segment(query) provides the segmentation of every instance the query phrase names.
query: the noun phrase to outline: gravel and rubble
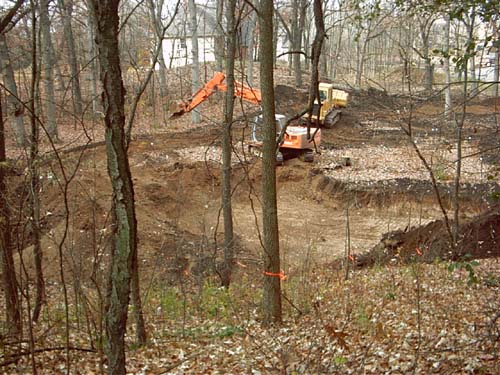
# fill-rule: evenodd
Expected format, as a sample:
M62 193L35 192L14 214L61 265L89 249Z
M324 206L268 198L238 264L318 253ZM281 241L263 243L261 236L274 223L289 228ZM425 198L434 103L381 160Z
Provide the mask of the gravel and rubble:
M429 173L411 145L396 147L391 147L380 145L367 144L362 147L325 149L318 159L319 167L325 170L325 174L340 180L358 183L406 178L418 180L430 180ZM443 150L435 144L428 142L420 142L418 146L432 169L435 177L440 182L447 182L452 181L456 164L457 149L449 146ZM462 159L461 182L478 183L486 182L493 166L483 161L476 146L466 141L463 148L465 156L472 155ZM348 157L353 165L346 167L342 166L339 161Z

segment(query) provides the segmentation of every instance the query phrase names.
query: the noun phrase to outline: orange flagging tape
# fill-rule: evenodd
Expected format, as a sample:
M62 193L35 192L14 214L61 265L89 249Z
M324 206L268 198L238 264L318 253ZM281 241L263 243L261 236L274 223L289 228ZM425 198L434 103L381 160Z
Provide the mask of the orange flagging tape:
M287 279L287 276L285 275L283 270L279 273L275 273L264 271L264 275L273 277L277 277L281 280L283 281Z

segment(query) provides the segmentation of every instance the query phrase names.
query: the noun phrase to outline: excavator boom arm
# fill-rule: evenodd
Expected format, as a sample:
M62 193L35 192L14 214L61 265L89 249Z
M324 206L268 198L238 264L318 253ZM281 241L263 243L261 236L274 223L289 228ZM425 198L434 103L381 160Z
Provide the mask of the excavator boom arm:
M207 99L217 91L227 91L227 85L223 84L225 77L224 73L218 71L211 80L207 82L204 86L194 93L190 99L186 100L182 100L175 103L171 109L172 114L171 117L177 117L181 116L187 112L190 112ZM240 82L236 81L234 90L235 97L239 97L255 104L260 105L261 101L261 94L259 90L250 87Z

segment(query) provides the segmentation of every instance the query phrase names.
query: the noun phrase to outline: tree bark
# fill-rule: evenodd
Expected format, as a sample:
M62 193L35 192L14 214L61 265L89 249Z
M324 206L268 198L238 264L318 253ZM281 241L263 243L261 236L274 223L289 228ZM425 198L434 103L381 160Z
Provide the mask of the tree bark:
M444 115L447 119L450 115L452 106L451 87L451 82L450 59L450 18L448 14L443 15L445 19L444 42L444 60L445 82L445 100Z
M119 375L126 375L125 350L125 338L127 316L130 294L130 285L134 271L134 260L137 255L137 227L133 184L127 152L125 125L125 112L124 108L125 92L121 75L118 35L119 19L118 12L119 0L90 0L95 20L96 30L95 34L101 71L101 80L103 87L102 100L105 113L105 137L108 166L108 173L112 184L115 225L113 236L113 251L105 321L106 325L106 338L105 349L108 361L108 374Z
M263 312L263 323L267 325L274 323L281 323L282 318L281 301L280 264L277 200L276 193L276 131L273 70L274 66L273 19L273 0L262 0L260 4L260 57L261 61L260 78L262 97L263 123L263 149L262 172L263 236L264 255Z
M21 331L21 318L20 314L16 275L13 256L13 249L11 239L10 214L9 204L7 194L5 173L6 165L5 130L3 117L1 91L0 89L0 267L0 271L2 275L2 285L5 295L5 308L7 327L9 332L17 336Z
M300 14L299 7L299 0L292 0L292 27L291 43L292 47L291 50L295 52L292 55L292 62L295 80L295 87L301 87L302 85L301 58L301 55L298 53L301 49L302 31L299 26L299 17L304 18L304 16Z
M162 21L162 11L164 3L164 0L159 0L155 6L154 0L148 0L148 4L150 15L151 20L155 34L155 41L156 47L160 49L157 60L159 68L158 70L160 90L160 97L162 98L166 97L167 93L167 86L166 71L167 69L163 53L163 37L164 35Z
M90 81L91 89L92 111L94 116L100 109L99 105L97 88L98 86L98 79L99 75L98 70L98 65L96 61L97 55L95 44L95 28L93 16L91 13L91 7L89 4L89 11L87 19L88 34L87 39L87 48L89 55Z
M6 38L4 34L0 32L0 69L3 73L4 84L9 91L6 96L11 115L14 120L12 124L16 140L16 144L19 146L25 146L27 143L27 138L23 118L24 108L23 103L19 100L19 96L15 79L14 72L11 62L10 55L8 50Z
M254 34L256 27L256 22L257 20L255 11L252 10L249 16L248 40L247 43L247 67L246 65L247 70L246 74L248 86L253 86L253 79L254 57Z
M493 92L493 96L498 98L499 94L499 83L498 83L500 79L500 55L498 50L500 47L497 47L496 51L494 53L494 59L495 63L494 70L494 82L496 82L494 85Z
M188 3L190 20L189 24L191 33L192 49L192 93L196 92L201 86L200 82L199 59L198 35L197 28L197 14L195 0L188 0ZM196 108L192 112L192 123L196 124L200 123L201 119L200 113Z
M236 0L227 0L226 16L227 24L226 80L227 90L225 94L224 111L224 120L222 136L222 207L224 223L224 261L220 271L222 287L230 287L234 258L234 240L233 225L231 177L232 171L231 167L232 145L232 128L234 105L234 76L236 45L236 24L235 20Z
M422 43L422 50L421 55L424 61L424 87L426 91L431 91L433 88L433 66L430 55L430 34L433 23L435 23L433 19L427 18L419 22L420 34L421 39ZM419 19L421 19L419 15Z
M32 50L31 73L30 123L31 127L29 156L28 165L30 183L29 187L30 219L30 224L32 233L33 249L33 255L35 267L35 286L36 290L35 303L32 314L32 320L37 323L43 305L45 301L45 284L43 272L43 254L41 244L40 221L40 206L39 195L40 187L39 162L38 158L39 154L39 124L38 115L40 112L37 103L39 103L39 77L36 29L35 19L32 19ZM33 10L33 17L35 17L35 10Z
M137 257L137 249L136 249L132 267L131 291L132 307L132 314L136 329L136 344L143 347L147 342L147 331L146 331L144 315L142 305L140 284L139 275L139 263Z
M223 0L216 0L216 22L217 24L215 32L214 50L216 66L216 71L222 71L223 67L224 53L224 32L222 24L223 22Z
M58 0L58 4L62 12L62 15L64 27L64 32L68 49L68 59L71 72L71 82L73 105L74 110L76 115L80 116L83 112L83 105L80 81L80 71L77 56L75 41L73 33L72 21L73 9L73 0Z
M46 107L46 129L47 133L53 142L59 142L59 137L56 119L55 99L54 80L54 67L55 61L50 29L50 22L48 10L48 0L40 0L40 20L41 42L41 51L43 66L43 74L44 92Z
M319 91L319 66L324 40L326 34L321 0L314 0L313 5L313 10L315 26L316 31L311 50L311 77L309 91L309 99L308 108L312 111L315 100L319 103L321 102ZM308 121L308 127L307 131L309 139L311 139L310 128L310 121Z

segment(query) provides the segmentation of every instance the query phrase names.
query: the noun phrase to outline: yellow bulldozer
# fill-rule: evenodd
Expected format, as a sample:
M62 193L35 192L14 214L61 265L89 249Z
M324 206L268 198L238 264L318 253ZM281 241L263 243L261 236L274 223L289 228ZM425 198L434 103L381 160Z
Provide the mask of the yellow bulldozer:
M318 85L320 101L315 100L313 107L311 118L311 122L317 126L322 126L326 128L332 128L340 118L341 114L341 108L346 107L349 95L346 91L335 89L333 84L323 82ZM310 114L305 114L300 121L303 123L307 123Z

